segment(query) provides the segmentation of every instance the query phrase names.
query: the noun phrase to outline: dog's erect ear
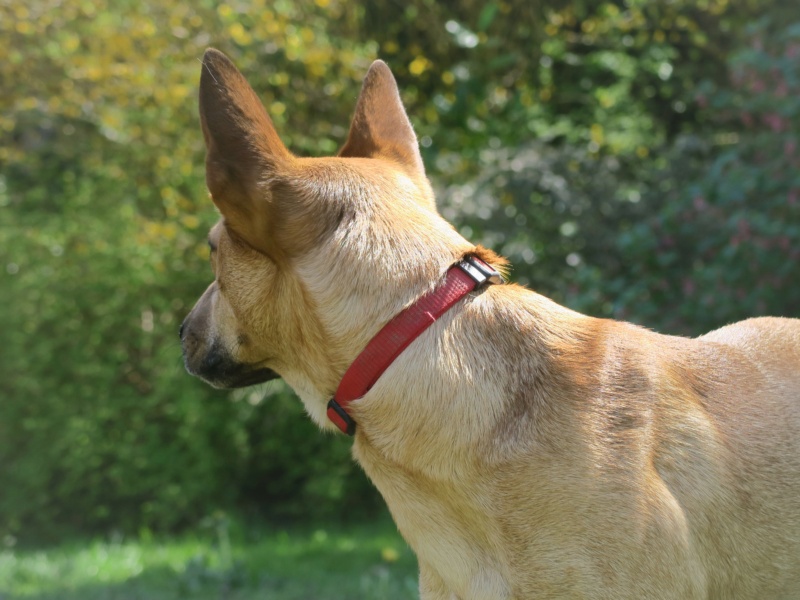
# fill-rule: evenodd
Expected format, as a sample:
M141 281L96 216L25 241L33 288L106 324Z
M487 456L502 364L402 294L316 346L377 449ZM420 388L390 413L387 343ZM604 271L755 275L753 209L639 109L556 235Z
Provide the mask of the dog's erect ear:
M424 175L424 168L419 150L417 139L403 106L395 80L388 66L382 61L376 60L371 66L364 80L357 104L348 139L338 155L344 157L356 157L383 158L395 161L415 175Z
M267 211L263 201L265 192L258 185L293 157L280 139L266 111L254 91L231 61L222 53L214 49L208 49L203 58L199 97L199 110L202 128L207 148L206 165L206 180L213 199L228 223L250 242L259 247L258 242L266 230Z

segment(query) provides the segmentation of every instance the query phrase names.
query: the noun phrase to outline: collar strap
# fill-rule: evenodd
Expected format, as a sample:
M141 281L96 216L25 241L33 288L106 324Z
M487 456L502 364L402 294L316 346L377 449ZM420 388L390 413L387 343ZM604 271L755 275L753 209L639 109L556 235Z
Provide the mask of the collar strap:
M469 256L450 267L442 285L425 295L396 315L381 329L356 358L345 373L333 398L328 402L327 416L344 433L354 436L356 424L347 411L348 404L366 394L383 373L411 342L415 339L451 307L470 292L487 284L503 283L502 276L494 268L475 256Z

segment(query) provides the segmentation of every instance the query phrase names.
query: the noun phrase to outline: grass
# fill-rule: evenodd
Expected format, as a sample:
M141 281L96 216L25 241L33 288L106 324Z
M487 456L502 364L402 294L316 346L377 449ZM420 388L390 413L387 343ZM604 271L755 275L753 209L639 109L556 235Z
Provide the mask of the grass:
M210 524L194 533L172 538L157 538L145 532L135 539L98 539L86 542L71 542L40 550L0 550L0 600L179 600L334 600L345 599L406 600L418 598L415 558L389 522L346 528L326 527L291 529L258 527L250 529L232 524L219 514Z

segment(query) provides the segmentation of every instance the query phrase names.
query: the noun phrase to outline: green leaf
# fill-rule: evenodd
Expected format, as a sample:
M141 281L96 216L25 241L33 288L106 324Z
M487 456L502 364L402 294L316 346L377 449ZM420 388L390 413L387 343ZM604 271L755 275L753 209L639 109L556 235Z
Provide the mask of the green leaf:
M478 18L477 25L478 31L484 31L491 25L494 20L499 8L498 4L494 2L488 2L481 11Z

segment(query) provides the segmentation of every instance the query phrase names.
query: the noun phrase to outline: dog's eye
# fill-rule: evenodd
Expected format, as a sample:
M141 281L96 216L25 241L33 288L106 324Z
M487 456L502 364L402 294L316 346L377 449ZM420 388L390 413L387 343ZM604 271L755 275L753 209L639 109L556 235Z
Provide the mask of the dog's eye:
M209 258L210 266L213 274L216 276L216 252L217 248L215 244L209 239L208 243L210 251Z

